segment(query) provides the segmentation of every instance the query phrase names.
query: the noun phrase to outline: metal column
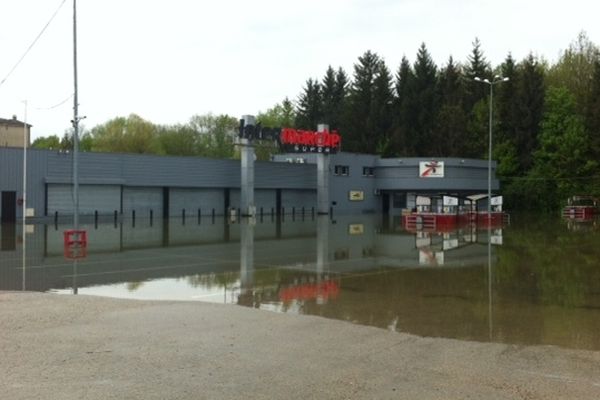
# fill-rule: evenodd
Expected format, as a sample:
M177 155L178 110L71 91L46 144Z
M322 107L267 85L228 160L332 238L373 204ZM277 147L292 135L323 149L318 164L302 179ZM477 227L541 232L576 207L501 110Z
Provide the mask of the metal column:
M317 156L317 208L318 214L329 214L330 201L329 200L329 170L330 164L328 155L320 152ZM328 125L324 124L319 124L317 130L321 132L328 130Z
M240 209L242 216L255 216L254 190L254 173L255 151L252 141L248 139L240 138L239 143L241 155L241 186ZM245 126L251 125L255 125L256 122L254 116L246 115L242 117Z

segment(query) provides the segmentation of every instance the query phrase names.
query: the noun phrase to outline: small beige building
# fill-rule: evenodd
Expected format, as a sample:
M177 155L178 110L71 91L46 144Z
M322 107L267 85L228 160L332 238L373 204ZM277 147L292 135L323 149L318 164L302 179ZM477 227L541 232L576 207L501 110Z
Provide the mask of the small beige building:
M30 145L30 133L32 125L27 124L25 130L25 123L18 120L14 115L12 119L6 119L0 118L0 147L23 147L24 141L24 135L26 130L26 144L28 148Z

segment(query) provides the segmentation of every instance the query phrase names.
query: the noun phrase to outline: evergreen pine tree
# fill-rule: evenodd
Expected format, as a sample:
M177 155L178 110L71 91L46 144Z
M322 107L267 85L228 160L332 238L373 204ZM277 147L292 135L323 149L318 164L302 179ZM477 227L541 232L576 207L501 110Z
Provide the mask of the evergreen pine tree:
M493 158L498 161L497 174L500 176L505 176L510 177L518 175L519 165L517 158L518 151L516 146L517 128L520 124L520 114L516 99L517 95L516 89L520 79L517 66L510 52L504 62L500 67L501 76L510 79L497 86L495 105L494 109L495 111L494 120L497 121L494 131Z
M329 66L323 79L322 86L322 93L323 109L322 122L328 124L331 130L339 130L346 94L347 84L347 77L343 69L339 68L337 72L330 66Z
M336 101L336 74L334 69L330 66L329 66L323 79L321 87L322 87L322 100L323 104L322 113L322 122L329 124L331 129L333 129L334 119L336 119L336 110L337 106Z
M462 102L464 95L463 86L461 82L460 68L454 62L453 58L450 57L446 66L440 74L438 81L438 90L440 102L440 108L436 118L435 132L439 137L439 141L432 146L433 155L437 156L456 157L462 156L464 145L463 141L465 137L467 119L463 109Z
M394 103L392 145L392 152L395 154L409 156L415 154L414 145L411 140L413 136L411 130L414 126L415 114L412 109L413 103L411 93L411 88L414 75L412 68L407 58L403 56L402 60L397 73L395 85L396 95Z
M471 113L475 104L485 98L488 93L486 86L474 81L474 77L486 78L490 78L491 72L490 66L485 58L481 48L481 43L477 37L473 43L473 48L471 53L468 57L468 62L464 70L465 86L465 97L464 104L466 113Z
M341 129L342 122L347 100L348 92L349 79L344 70L340 67L336 74L335 81L334 102L333 115L332 120L330 123L330 128L333 130L337 130Z
M488 143L487 139L489 126L489 86L475 81L475 77L491 79L491 69L483 54L480 41L476 38L473 44L473 49L471 54L468 58L468 62L464 70L465 94L465 98L463 104L465 112L468 117L464 151L463 157L483 157L486 153Z
M372 113L372 103L374 88L374 83L382 62L379 56L371 51L367 51L359 58L358 63L354 65L354 76L349 95L344 128L344 150L348 151L357 152L374 153L378 139L377 134L372 129L373 125L369 123Z
M516 115L514 120L515 128L515 145L518 152L517 156L519 165L518 174L524 174L533 166L533 152L538 148L538 135L544 111L545 86L544 73L544 69L533 55L530 54L518 67L518 78L515 83L516 89L514 100L516 108Z
M411 88L411 96L415 102L415 110L417 114L416 125L414 131L415 138L414 139L416 154L420 156L433 156L436 152L433 147L437 147L442 139L436 135L434 130L438 107L438 100L436 94L436 78L437 68L431 58L424 43L419 48L414 66L414 75L413 84Z
M318 81L309 78L306 82L306 86L303 88L303 92L299 97L297 106L296 121L296 127L303 129L316 129L318 123L322 122L322 106L321 87Z
M369 129L375 137L375 153L385 156L393 155L391 143L392 123L392 110L394 98L392 90L392 79L389 70L382 60L379 66L374 80L371 113L370 117L368 121Z

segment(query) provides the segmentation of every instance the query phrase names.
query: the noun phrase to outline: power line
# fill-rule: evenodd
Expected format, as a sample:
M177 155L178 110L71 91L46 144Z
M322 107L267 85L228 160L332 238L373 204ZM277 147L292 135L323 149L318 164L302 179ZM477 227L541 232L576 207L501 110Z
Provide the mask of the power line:
M46 30L50 24L56 16L66 1L67 0L62 0L62 1L56 10L40 32L21 57L4 78L0 82L1 87L5 82L20 64L31 50Z
M61 106L74 97L74 95L72 92L67 98L56 104L52 106L48 107L39 107L35 110L46 111L52 110Z

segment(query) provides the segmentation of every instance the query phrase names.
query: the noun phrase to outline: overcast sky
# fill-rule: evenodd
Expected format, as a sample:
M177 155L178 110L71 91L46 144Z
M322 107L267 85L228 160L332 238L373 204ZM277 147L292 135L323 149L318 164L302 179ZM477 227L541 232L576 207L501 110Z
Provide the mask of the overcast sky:
M295 0L225 0L203 1L177 0L78 0L79 90L80 115L88 117L82 124L89 128L115 117L135 113L155 123L185 123L194 114L215 113L235 116L267 110L288 95L294 101L309 77L321 79L328 65L344 68L350 76L358 57L369 49L378 53L395 74L403 54L413 63L420 43L425 42L435 62L440 66L452 55L456 61L465 61L471 50L474 38L479 37L486 57L494 65L501 63L509 52L519 61L531 51L553 63L583 29L594 43L600 44L600 3L595 1L513 0L496 1L478 0ZM0 118L24 117L24 99L28 102L28 122L33 125L32 137L61 134L71 125L73 100L72 21L73 0L66 0L56 17L25 59L0 87ZM0 5L0 81L6 76L59 6L64 0L1 0Z

